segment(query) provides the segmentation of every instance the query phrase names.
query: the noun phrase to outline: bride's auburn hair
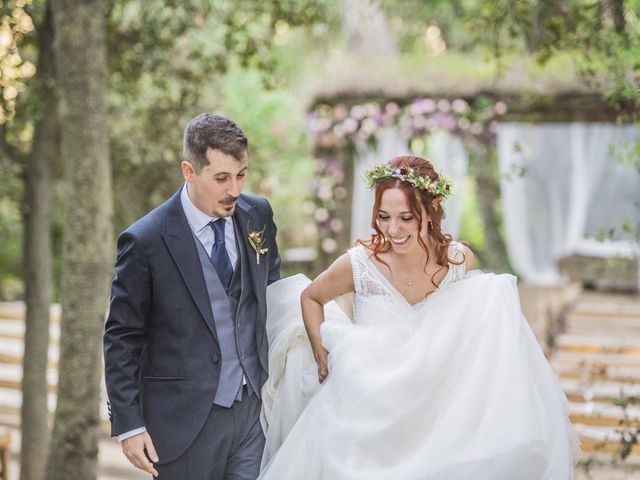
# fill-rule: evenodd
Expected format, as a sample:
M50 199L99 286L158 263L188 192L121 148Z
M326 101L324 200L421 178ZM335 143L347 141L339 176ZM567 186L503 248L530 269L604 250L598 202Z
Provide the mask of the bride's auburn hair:
M446 267L449 262L456 264L463 263L452 261L448 256L448 247L452 240L451 235L441 232L441 222L445 215L439 200L437 209L433 207L433 202L436 198L426 190L421 190L397 178L389 178L376 182L374 191L375 197L372 213L371 225L375 232L368 241L358 240L357 244L362 244L373 250L373 256L381 263L390 268L388 264L380 258L379 254L388 252L392 246L379 228L377 219L380 210L383 193L387 190L397 188L403 191L407 199L411 213L418 221L418 230L422 231L423 222L422 207L431 221L431 226L427 229L427 233L431 238L435 247L436 263L442 267L432 276L431 282L437 287L434 278L441 269ZM391 167L412 169L420 176L427 177L435 181L440 177L430 162L423 158L415 156L399 156L392 159L389 163ZM425 242L421 235L418 235L418 242L427 254L427 264L429 260L429 251Z

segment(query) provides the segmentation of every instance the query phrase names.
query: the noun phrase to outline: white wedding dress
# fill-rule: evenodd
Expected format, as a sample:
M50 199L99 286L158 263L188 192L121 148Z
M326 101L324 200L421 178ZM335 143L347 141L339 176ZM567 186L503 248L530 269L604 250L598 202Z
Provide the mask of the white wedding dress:
M573 478L573 469L580 453L577 438L568 420L565 395L521 312L515 277L474 272L465 274L464 265L451 265L437 292L415 305L409 304L369 259L363 246L354 247L349 251L355 282L354 324L333 302L325 306L325 320L321 328L323 344L329 352L329 376L321 386L301 318L299 294L310 281L300 274L269 286L267 327L270 344L270 377L263 390L263 422L267 439L260 480L376 480L567 480ZM451 244L450 257L461 258L462 245Z

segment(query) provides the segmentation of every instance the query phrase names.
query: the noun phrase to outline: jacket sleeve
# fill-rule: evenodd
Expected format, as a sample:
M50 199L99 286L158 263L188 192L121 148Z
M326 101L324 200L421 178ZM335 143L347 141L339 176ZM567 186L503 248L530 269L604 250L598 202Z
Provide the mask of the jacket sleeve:
M151 307L151 277L145 252L140 241L133 233L125 231L118 239L118 249L115 269L116 273L112 285L110 308L105 327L104 340L105 379L110 406L110 416L112 423L112 435L118 435L144 426L140 400L140 364L141 356L146 339Z

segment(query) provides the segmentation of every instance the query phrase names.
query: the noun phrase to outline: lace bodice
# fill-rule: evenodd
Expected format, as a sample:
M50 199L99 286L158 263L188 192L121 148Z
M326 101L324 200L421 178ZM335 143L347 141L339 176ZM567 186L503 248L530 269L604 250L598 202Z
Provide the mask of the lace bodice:
M385 323L396 319L400 311L413 311L418 308L430 298L430 296L414 305L410 304L398 291L393 285L378 269L370 258L365 246L359 245L348 251L351 262L355 288L354 307L354 321L360 324ZM448 271L438 287L438 291L452 283L462 280L465 275L465 266L464 262L458 265L450 262ZM457 242L452 242L449 247L448 256L454 262L461 262L464 258L464 246Z

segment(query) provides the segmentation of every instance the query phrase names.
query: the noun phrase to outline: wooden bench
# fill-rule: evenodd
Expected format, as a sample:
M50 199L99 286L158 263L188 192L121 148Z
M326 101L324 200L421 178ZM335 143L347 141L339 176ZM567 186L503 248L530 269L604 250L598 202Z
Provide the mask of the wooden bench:
M10 431L7 427L0 427L0 479L4 480L8 480L9 459L10 439L11 441Z

